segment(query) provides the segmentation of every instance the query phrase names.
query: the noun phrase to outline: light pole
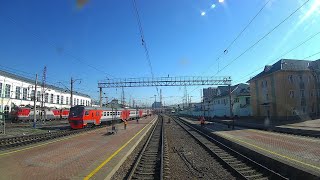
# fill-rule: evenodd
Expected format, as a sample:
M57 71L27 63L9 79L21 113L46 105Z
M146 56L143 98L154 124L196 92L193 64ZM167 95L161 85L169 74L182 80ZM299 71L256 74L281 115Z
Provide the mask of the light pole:
M81 83L81 79L73 79L71 76L70 87L71 85L70 90L70 96L71 98L70 103L70 107L74 106L73 105L73 84L77 81L79 81L79 85Z

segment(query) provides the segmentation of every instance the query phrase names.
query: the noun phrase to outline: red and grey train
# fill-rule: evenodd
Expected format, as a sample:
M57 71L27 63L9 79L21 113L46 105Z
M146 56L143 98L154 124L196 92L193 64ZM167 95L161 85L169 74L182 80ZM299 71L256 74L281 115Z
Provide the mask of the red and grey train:
M52 120L56 120L67 119L69 114L70 109L64 109L48 108L44 108L44 110L40 110L40 108L37 108L36 111L36 119ZM12 120L12 122L24 122L35 119L34 118L34 112L33 108L27 107L16 107L12 108L9 118L13 119Z
M73 129L81 129L87 126L92 125L99 125L106 122L114 120L126 120L144 117L152 114L151 110L147 109L130 109L122 108L116 109L108 108L92 107L88 107L80 105L78 105L71 108L70 109L70 113L68 118L70 126Z

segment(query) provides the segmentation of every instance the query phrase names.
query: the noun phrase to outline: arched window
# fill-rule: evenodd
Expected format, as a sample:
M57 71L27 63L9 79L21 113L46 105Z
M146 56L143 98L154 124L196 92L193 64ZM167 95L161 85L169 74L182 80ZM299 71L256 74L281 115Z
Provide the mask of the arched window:
M4 114L6 120L9 116L9 107L7 104L4 108Z

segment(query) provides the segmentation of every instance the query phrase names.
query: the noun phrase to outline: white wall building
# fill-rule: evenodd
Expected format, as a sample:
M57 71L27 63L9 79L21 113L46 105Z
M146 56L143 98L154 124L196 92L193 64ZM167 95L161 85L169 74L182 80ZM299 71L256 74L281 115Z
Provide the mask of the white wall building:
M7 72L0 70L0 112L10 112L13 106L34 106L34 101L35 81L30 79ZM71 95L69 90L61 88L56 86L48 85L43 89L40 81L37 86L36 99L36 106L40 106L43 101L43 107L58 108L58 109L65 108L70 108L70 99ZM91 106L92 102L91 97L87 95L73 91L73 105L80 105Z

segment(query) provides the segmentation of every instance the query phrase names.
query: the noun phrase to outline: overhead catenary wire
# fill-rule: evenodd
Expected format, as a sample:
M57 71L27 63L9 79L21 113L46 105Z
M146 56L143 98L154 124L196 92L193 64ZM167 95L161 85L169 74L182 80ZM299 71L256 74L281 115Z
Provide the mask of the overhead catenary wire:
M223 55L228 53L230 48L231 48L234 43L239 39L244 32L252 23L258 16L271 0L268 0L260 9L249 22L238 34L230 43L224 50L224 51L220 53L218 57L217 57L215 61L218 61ZM213 65L210 65L208 69L209 69L215 64L211 64Z
M225 54L226 54L230 51L229 50L233 45L241 36L245 31L253 22L260 14L267 5L271 0L268 0L260 9L251 19L249 22L237 35L229 44L224 50L224 51L221 52L215 60L214 62L219 61L221 57ZM202 74L211 69L211 67L215 64L211 64L203 73L202 71ZM197 86L196 88L191 91L192 92L200 87L201 86ZM219 62L218 63L218 72L219 70Z
M234 62L241 57L250 50L258 44L269 35L280 26L285 22L291 17L299 10L311 0L308 0L306 1L296 9L288 16L279 23L269 31L257 41L249 47L239 55L235 58L231 60L228 64L218 71L215 75L216 75L228 67Z
M140 17L137 5L135 0L132 0L132 2L134 10L135 17L136 17L139 29L141 40L142 45L144 48L145 53L148 65L150 69L150 71L152 78L154 78L154 74L151 61L148 48L146 43L143 31L143 28ZM159 97L159 91L157 86L156 85L156 90Z
M320 54L320 50L319 52L317 52L302 59L304 59L305 60L312 57L317 55Z
M281 58L282 58L286 55L290 53L303 45L314 38L318 35L320 34L320 31L319 31L314 34L310 36L306 39L300 43L296 46L290 49L281 55L271 61L270 61L266 64L270 64L273 63L277 61ZM261 66L258 68L246 75L237 80L236 82L238 82L246 78L252 74L264 68L266 66ZM308 58L310 58L309 56ZM306 59L305 57L304 59Z
M258 44L269 35L275 30L279 27L291 17L297 12L311 0L307 0L296 9L291 13L284 19L270 30L260 38L253 44L246 49L239 55L233 59L226 65L216 73L212 76L215 76L228 67L237 60L241 57ZM190 91L192 92L198 88L198 87Z

